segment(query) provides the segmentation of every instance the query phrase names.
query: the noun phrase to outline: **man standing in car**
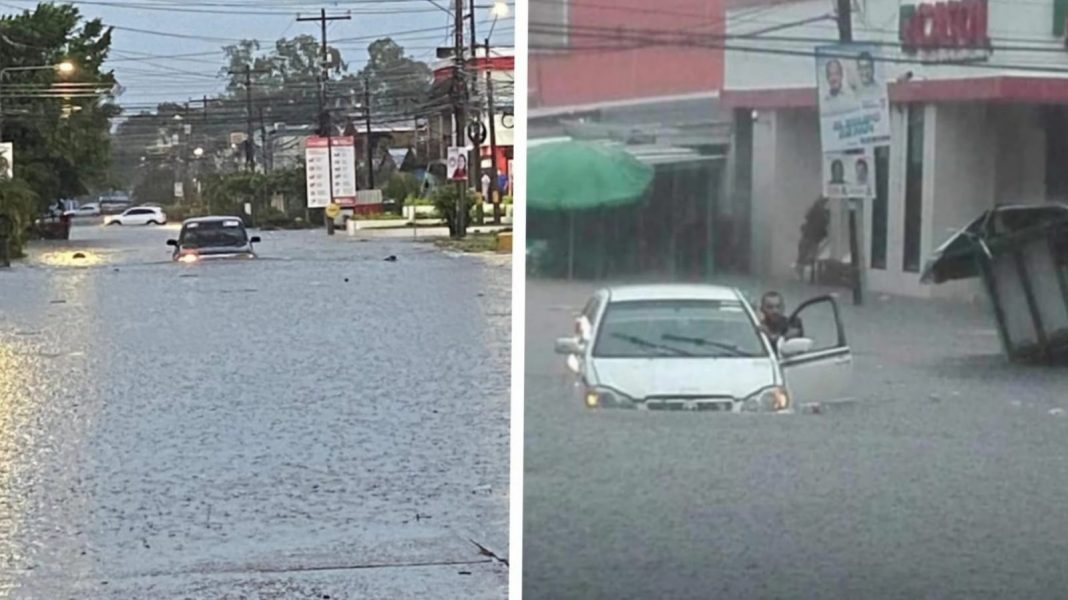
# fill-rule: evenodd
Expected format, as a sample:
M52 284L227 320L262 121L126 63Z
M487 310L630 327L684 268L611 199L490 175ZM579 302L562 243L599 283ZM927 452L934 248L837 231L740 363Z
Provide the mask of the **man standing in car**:
M791 319L785 315L785 302L782 294L776 291L769 291L762 296L760 307L760 320L761 328L771 341L773 346L777 348L779 340L800 337L804 335L803 325L800 319L796 317Z

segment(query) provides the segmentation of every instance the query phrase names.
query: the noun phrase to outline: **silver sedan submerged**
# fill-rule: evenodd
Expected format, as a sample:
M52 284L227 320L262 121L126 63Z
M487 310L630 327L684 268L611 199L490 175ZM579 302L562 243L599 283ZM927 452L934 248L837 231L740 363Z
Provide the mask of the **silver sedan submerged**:
M568 365L576 375L576 387L587 408L727 412L793 412L797 406L846 399L852 360L833 297L820 297L802 304L793 318L820 312L830 327L821 328L821 340L804 337L788 340L775 347L759 327L759 320L740 290L710 285L653 285L610 288L595 293L576 322L576 336L557 340L556 351L568 356Z

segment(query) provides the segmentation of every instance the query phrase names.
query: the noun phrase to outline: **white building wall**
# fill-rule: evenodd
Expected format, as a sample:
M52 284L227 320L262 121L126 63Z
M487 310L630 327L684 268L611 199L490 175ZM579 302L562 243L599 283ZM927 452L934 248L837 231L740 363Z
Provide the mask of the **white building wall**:
M1037 110L1027 107L1012 109L1013 116L1005 126L989 127L989 123L1009 108L973 103L920 106L925 113L921 254L924 260L947 238L1004 197L1016 202L1031 198L1041 202L1044 183L1043 131L1023 125L1037 121ZM814 109L783 109L760 112L754 127L753 204L752 208L753 271L774 278L791 277L804 214L821 192L819 152L819 133ZM893 137L901 142L890 147L887 210L887 268L870 269L874 221L871 202L864 203L861 209L862 237L861 248L867 286L871 292L975 300L985 293L977 280L930 286L919 283L919 273L904 271L907 107L897 105L891 115ZM831 255L840 260L849 254L846 204L831 202ZM1003 164L1009 154L1014 159Z
M788 277L793 274L801 228L806 212L821 194L821 153L812 151L820 139L815 109L799 109L761 112L754 126L753 188L751 220L754 270L775 277Z
M948 236L998 202L1045 202L1046 136L1038 106L974 102L947 102L925 105L925 129L921 255L923 262ZM753 271L764 276L790 276L804 212L820 191L819 137L815 110L763 110L754 130L753 234ZM1042 73L1004 67L1027 64L1068 69L1068 52L1064 51L1063 40L1053 37L1053 1L1049 2L989 2L989 33L998 49L984 66L885 64L889 80L910 70L913 81L1013 75L1035 77ZM870 270L873 217L870 202L863 207L862 253L867 288L871 291L926 297L947 297L971 300L985 295L978 280L931 286L921 284L917 273L903 271L908 107L895 105L891 113L892 137L889 165L886 269ZM815 88L814 47L837 40L837 28L832 18L820 22L766 34L804 40L782 41L732 39L725 53L725 91ZM743 34L830 13L827 0L801 0L753 16L751 8L728 13L728 34ZM897 44L898 0L868 0L855 3L854 32L857 41L871 40ZM840 259L849 254L845 207L832 203L831 239L833 256ZM745 47L784 50L797 56L741 51ZM1013 51L1009 46L1039 47L1050 51ZM907 58L893 50L888 55ZM1067 73L1046 76L1068 77Z
M774 159L777 142L778 123L780 111L762 111L753 123L752 180L751 209L750 216L751 268L754 273L767 273L775 260L772 255L773 250L767 230L768 224L774 222L775 203L779 198L778 189L776 185L778 161Z
M933 138L933 153L924 169L932 171L932 188L925 191L924 202L930 205L930 225L925 227L925 242L921 255L925 257L963 226L994 205L995 199L995 168L998 151L998 132L988 126L989 112L986 106L981 104L947 104L929 107L929 115L934 118L928 129ZM923 290L935 296L974 300L984 292L978 279L933 286L922 286ZM913 274L912 285L918 285L918 278Z
M1037 107L1025 105L992 106L990 123L996 124L998 137L996 147L998 154L996 165L997 201L1001 203L1037 203L1045 201L1045 181L1046 167L1045 162L1046 134L1041 122L1041 113Z
M725 53L725 90L812 87L816 86L815 63L812 54L814 46L834 43L839 38L833 15L833 3L829 0L802 0L778 6L755 15L752 7L728 11L726 29L728 36L744 35L825 15L826 20L799 26L793 26L761 35L759 39L731 38ZM1053 36L1053 0L989 1L988 16L988 33L994 40L996 50L985 65L971 66L885 63L889 80L911 71L915 80L1012 75L1040 75L1033 71L1009 67L1034 66L1068 68L1068 52L1064 51L1064 41ZM888 56L912 60L892 47L898 43L899 0L862 0L854 3L853 33L856 41L886 42ZM746 47L799 53L795 56L745 51Z

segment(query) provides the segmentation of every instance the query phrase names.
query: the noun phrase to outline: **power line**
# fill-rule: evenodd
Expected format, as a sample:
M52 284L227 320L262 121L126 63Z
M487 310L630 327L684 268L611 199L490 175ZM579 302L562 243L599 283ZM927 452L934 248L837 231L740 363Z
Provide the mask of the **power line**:
M826 20L829 16L819 16L804 20L741 34L681 34L676 31L634 28L613 28L594 26L565 26L571 36L598 40L629 41L638 40L655 45L662 43L669 45L689 45L691 41L743 40L808 44L834 45L838 43L837 38L824 38L804 36L773 36L766 33L783 28L818 20ZM1064 54L1064 49L1058 45L1032 46L1025 46L1002 44L992 45L988 48L993 52L1038 52ZM858 40L858 43L898 49L903 48L901 42L891 42L879 40ZM554 31L561 26L537 23L530 23L530 31ZM926 45L923 49L936 50L960 50L958 46L946 45L942 46Z
M680 35L670 32L656 32L652 35L643 36L637 33L629 33L622 35L591 34L584 36L595 40L610 40L616 43L584 47L571 44L565 46L543 47L543 49L558 50L569 49L573 51L608 50L631 50L656 47L673 47L729 50L741 52L807 57L816 57L815 50L793 49L746 46L725 43L729 40L776 41L774 36L719 35L701 36L692 34ZM1030 64L1016 64L963 61L948 61L937 64L969 68L1012 70L1045 73L1068 73L1068 68L1063 68ZM884 56L876 56L875 61L898 64L931 66L931 62L916 58L899 58ZM799 43L803 39L808 43L819 43L831 45L837 43L837 39L795 38L784 40ZM881 42L880 44L900 47L900 43ZM1017 49L1017 51L1033 51L1040 48ZM532 25L532 31L537 30L538 25ZM631 42L625 47L621 42Z

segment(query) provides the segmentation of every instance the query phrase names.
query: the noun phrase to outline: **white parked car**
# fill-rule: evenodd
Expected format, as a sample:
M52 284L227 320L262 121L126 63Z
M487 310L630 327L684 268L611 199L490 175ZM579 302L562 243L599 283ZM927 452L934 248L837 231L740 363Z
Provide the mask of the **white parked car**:
M96 203L88 203L71 210L66 211L65 215L76 218L81 217L93 217L102 215L100 204Z
M575 386L586 408L743 412L793 412L799 407L849 399L852 359L835 300L828 295L804 302L790 319L809 329L799 337L780 342L777 349L759 327L759 318L739 289L709 285L650 285L608 288L595 293L576 322L575 336L556 340L556 352L568 356L568 364L576 376Z
M167 216L160 207L154 207L138 206L126 210L120 214L107 217L105 220L105 225L163 225L167 223Z

